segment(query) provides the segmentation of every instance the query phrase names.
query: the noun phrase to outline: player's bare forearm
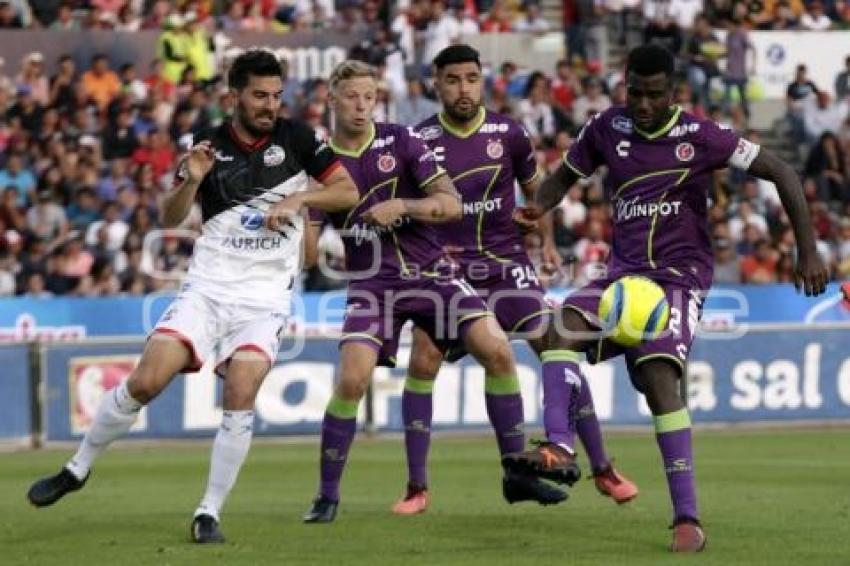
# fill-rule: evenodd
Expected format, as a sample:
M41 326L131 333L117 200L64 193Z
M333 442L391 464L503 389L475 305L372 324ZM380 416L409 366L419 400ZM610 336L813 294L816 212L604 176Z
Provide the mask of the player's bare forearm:
M539 217L537 225L541 239L541 243L544 248L554 247L553 221L551 211ZM539 191L542 184L542 177L538 174L529 182L520 186L527 203L535 203Z
M430 223L441 223L461 220L462 214L461 198L448 175L444 174L436 178L424 188L427 197L419 199L404 199L404 213L415 220Z
M165 228L173 228L179 226L188 215L200 184L187 178L180 183L172 190L164 196L161 208L160 217L160 224Z
M318 258L318 243L321 227L320 223L308 219L305 223L304 246L304 263L303 267L305 270L313 268L317 264Z
M339 212L348 210L356 206L360 198L358 190L347 170L343 167L338 167L330 177L326 179L321 187L301 193L302 205L326 212Z
M564 196L572 186L578 179L577 174L563 163L550 175L541 183L539 188L536 193L535 202L543 211L549 211L560 203Z
M798 248L803 252L815 253L816 247L815 236L811 221L809 210L799 178L795 171L771 152L762 147L748 170L752 175L772 182L776 185L779 196L793 228Z

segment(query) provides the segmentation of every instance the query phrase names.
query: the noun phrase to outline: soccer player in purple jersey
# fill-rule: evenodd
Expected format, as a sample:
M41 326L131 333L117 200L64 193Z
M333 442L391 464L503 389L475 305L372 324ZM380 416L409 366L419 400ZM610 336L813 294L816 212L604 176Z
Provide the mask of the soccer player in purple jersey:
M330 145L354 180L362 198L354 208L328 217L341 232L346 250L346 269L350 278L345 319L340 344L339 380L326 411L322 427L319 495L303 519L309 523L333 522L338 506L340 481L355 433L358 406L377 365L393 365L398 333L410 319L436 341L462 345L483 365L493 394L487 397L487 409L503 455L521 449L524 443L522 403L511 346L482 300L466 282L450 273L443 277L439 271L443 250L433 225L458 220L461 214L460 199L452 183L426 145L407 127L390 124L375 124L371 117L376 101L377 82L374 68L357 61L347 61L338 66L331 77L331 104L336 119ZM519 476L502 481L506 498L536 499L556 503L566 498L563 492L531 476Z
M605 278L595 281L568 297L547 333L547 340L559 349L586 353L592 363L624 353L632 384L646 397L653 419L674 512L672 552L699 552L705 547L706 537L700 524L695 487L690 418L678 387L701 314L702 301L712 281L713 265L707 222L707 193L713 171L731 166L775 183L794 230L798 248L796 286L810 296L822 294L829 277L815 249L815 238L800 182L794 171L770 152L711 121L699 119L673 105L674 56L660 46L650 45L632 49L627 60L627 104L601 113L587 123L555 173L543 182L534 204L525 216L531 221L554 207L578 179L590 175L603 164L608 167L607 181L614 213L613 244ZM626 274L649 277L664 289L671 308L669 327L661 337L632 348L619 348L599 337L601 326L597 316L599 297L608 284ZM568 465L573 457L554 443L509 458L507 465L544 477L555 468ZM544 393L567 404L572 391L561 382ZM578 364L572 364L572 371L579 372Z
M445 244L449 246L464 278L485 298L503 330L525 339L543 362L543 382L571 380L580 416L573 425L587 450L597 488L620 504L637 496L637 487L613 468L606 454L589 387L580 373L571 373L569 364L575 357L574 353L546 348L542 339L551 311L544 298L544 291L524 247L522 234L512 218L516 211L515 184L519 183L527 200L531 200L540 183L533 147L524 130L513 119L486 110L482 104L482 75L478 52L468 45L453 45L442 50L435 59L436 85L444 110L415 127L451 177L462 198L463 217L460 223L447 223L435 227ZM425 511L428 505L427 466L432 416L432 389L445 355L451 361L458 359L464 352L444 352L422 331L416 329L402 403L408 471L407 493L393 506L394 513L408 515ZM561 260L549 231L543 231L546 261L557 265ZM567 414L568 408L547 398L544 402L544 421L549 422L553 413ZM572 452L574 430L572 422L558 438L564 448ZM559 478L570 485L579 478L578 467L559 470Z

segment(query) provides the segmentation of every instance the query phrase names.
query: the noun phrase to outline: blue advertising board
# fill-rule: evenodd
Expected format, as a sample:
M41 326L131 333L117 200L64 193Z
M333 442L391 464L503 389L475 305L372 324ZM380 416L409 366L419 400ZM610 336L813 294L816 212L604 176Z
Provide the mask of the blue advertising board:
M31 384L29 366L29 348L25 343L16 345L0 345L0 367L4 368L0 376L0 440L20 440L27 439L31 433L31 421L32 417L31 406Z
M721 423L794 420L806 421L850 420L850 325L834 328L785 330L752 330L742 336L719 335L697 339L689 364L689 405L696 423ZM122 344L85 345L53 344L46 347L47 406L46 411L46 440L67 440L79 437L86 430L102 394L127 376L141 351L141 342ZM317 434L334 382L337 359L337 342L329 338L311 338L291 359L280 359L267 378L256 403L257 435ZM221 417L220 382L207 369L179 378L146 409L132 436L152 438L213 436ZM484 371L468 357L457 364L444 365L434 391L434 429L441 430L483 429L488 426L483 390ZM585 367L601 422L619 425L650 424L650 417L644 399L633 390L621 360ZM373 390L373 424L378 431L401 431L401 397L410 347L400 348L398 369L376 369ZM516 353L527 424L539 428L542 420L539 362L525 344L517 344ZM361 403L361 422L366 413Z

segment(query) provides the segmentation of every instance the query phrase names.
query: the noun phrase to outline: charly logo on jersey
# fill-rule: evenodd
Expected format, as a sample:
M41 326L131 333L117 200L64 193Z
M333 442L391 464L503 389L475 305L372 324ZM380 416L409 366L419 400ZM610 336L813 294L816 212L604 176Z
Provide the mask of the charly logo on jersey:
M251 209L243 212L240 219L241 224L246 230L255 231L264 225L264 216L263 212L255 209Z
M442 127L437 125L423 127L419 132L421 139L425 141L430 141L438 138L443 135L443 131Z
M695 152L694 146L688 142L682 142L677 145L675 149L675 153L676 157L679 161L685 162L689 162L694 158Z
M615 202L615 222L627 221L636 218L650 218L659 215L663 217L671 215L678 215L681 207L681 201L660 202L640 202L641 198L639 195L630 199L621 199Z
M503 156L504 152L504 148L501 140L497 139L495 140L489 140L486 147L486 152L488 156L492 159L499 159Z
M394 156L390 153L386 153L379 156L377 163L377 168L383 173L390 173L395 169L396 165L396 160Z
M231 155L226 155L220 150L216 150L214 155L216 160L219 161L225 162L229 162L234 161L235 157Z
M270 167L278 166L284 162L285 158L285 150L280 146L275 144L266 149L263 155L263 159L265 166Z
M611 126L614 130L624 134L632 134L633 130L633 122L630 118L623 116L616 116L612 118Z

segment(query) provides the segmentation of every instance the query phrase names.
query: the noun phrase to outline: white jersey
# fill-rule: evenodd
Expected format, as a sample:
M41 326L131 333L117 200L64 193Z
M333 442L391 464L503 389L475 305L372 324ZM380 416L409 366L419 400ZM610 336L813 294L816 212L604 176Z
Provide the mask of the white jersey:
M302 218L294 218L290 224L279 231L268 230L265 225L266 212L273 204L294 193L308 190L308 175L321 180L327 177L339 164L331 149L318 139L308 125L286 120L278 120L272 133L252 146L247 146L237 138L230 125L225 124L199 139L210 140L215 152L215 164L200 186L198 194L202 209L203 223L201 236L196 240L187 280L192 288L211 297L236 303L277 308L289 301L289 294L301 267L304 222Z

